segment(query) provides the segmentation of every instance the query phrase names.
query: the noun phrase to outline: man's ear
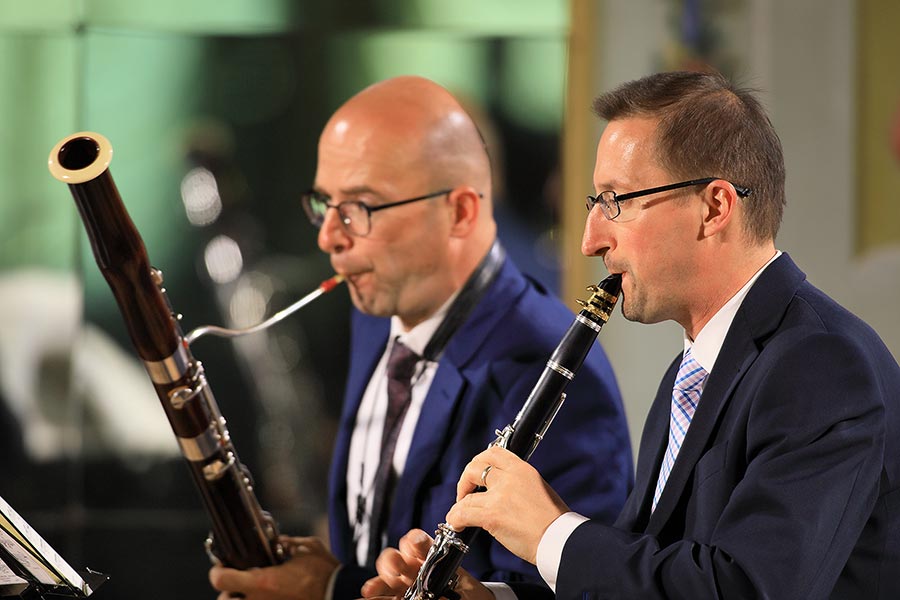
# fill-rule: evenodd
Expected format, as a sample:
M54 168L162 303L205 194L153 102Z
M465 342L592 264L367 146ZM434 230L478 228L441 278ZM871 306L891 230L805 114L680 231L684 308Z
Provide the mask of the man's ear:
M738 215L737 207L740 199L733 185L723 180L716 180L707 185L701 197L703 202L703 219L701 231L704 237L710 237L716 235L725 229Z
M475 189L467 186L454 189L448 196L448 201L451 217L451 235L455 237L467 237L475 227L481 209L482 197Z

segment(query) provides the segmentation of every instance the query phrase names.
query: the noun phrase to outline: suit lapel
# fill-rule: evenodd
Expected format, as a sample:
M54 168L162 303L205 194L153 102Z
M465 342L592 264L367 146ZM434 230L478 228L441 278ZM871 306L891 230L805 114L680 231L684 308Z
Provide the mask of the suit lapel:
M673 361L662 381L647 417L642 433L636 472L635 485L617 522L618 525L632 531L643 531L646 526L661 461L666 448L668 438L671 390L680 361L680 356Z
M356 414L371 375L385 349L390 329L389 320L369 317L354 311L353 322L353 338L356 342L351 345L351 366L344 397L344 402L335 442L329 477L330 515L330 522L332 550L335 555L346 559L351 556L355 565L355 556L352 549L344 547L345 540L352 538L347 508L347 493L346 476L350 443L355 424Z
M720 416L727 405L741 379L759 355L762 340L776 328L797 288L806 277L785 253L766 269L748 293L734 318L712 371L702 393L697 409L656 509L649 517L647 533L657 535L671 516L683 494L688 493L685 488L697 463L709 446L710 440L715 434ZM662 455L666 440L657 447L649 482L645 486L641 506L648 513ZM666 426L661 428L659 414L654 423L654 439L668 439L668 412L666 411ZM670 405L671 395L664 402L662 386L653 407L662 413L661 404ZM671 367L665 379L671 393L675 373Z
M414 433L404 471L397 485L388 523L388 540L396 540L414 526L415 510L415 499L426 477L446 449L446 441L454 412L463 395L465 380L462 374L454 365L440 364L423 405Z
M364 343L354 344L345 394L345 401L342 411L342 423L349 422L352 431L356 413L372 374L386 347L390 330L390 320L358 315L355 337L364 340Z
M647 532L653 535L658 534L676 507L696 464L708 446L708 442L715 432L719 416L725 407L740 379L758 355L753 339L740 325L736 318L727 337L733 341L724 345L703 390L698 406L656 508L650 517ZM652 478L652 485L655 489L661 457L661 452L656 462L656 474ZM664 436L668 439L668 418ZM672 399L669 392L669 404Z

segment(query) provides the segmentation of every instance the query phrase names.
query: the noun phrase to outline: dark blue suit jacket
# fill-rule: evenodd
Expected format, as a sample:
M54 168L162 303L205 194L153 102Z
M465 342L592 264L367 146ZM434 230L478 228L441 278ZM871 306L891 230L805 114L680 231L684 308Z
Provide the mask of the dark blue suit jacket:
M671 391L680 358L675 360L663 379L647 419L641 443L635 488L614 528L591 520L577 528L564 548L557 586L558 598L741 598L884 600L900 598L900 368L873 330L805 281L805 276L785 254L762 273L739 309L705 387L695 416L655 512L649 509L667 437Z
M455 501L456 485L464 466L496 437L494 431L512 422L575 315L521 272L508 259L480 302L446 346L416 426L406 466L397 487L387 526L388 543L395 548L401 536L414 527L433 532ZM633 482L632 457L622 404L612 370L598 342L567 390L567 399L531 461L570 506L609 524L617 517ZM389 320L353 313L350 373L331 468L329 486L329 519L332 550L344 565L337 580L334 598L358 597L361 583L375 573L357 565L347 511L346 473L350 440L360 400L388 340ZM479 535L462 565L482 580L509 581L542 581L534 567L512 555L486 534Z

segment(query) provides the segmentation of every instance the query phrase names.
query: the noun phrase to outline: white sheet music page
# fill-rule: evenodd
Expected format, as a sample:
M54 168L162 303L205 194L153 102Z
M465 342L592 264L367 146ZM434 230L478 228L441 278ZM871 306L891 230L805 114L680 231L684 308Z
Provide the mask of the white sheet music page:
M13 572L7 564L0 560L0 595L6 596L13 594L19 594L27 590L29 585L28 581L20 577Z
M18 561L39 583L50 585L65 585L80 591L87 596L93 592L90 587L81 577L4 499L0 496L0 543L14 559Z

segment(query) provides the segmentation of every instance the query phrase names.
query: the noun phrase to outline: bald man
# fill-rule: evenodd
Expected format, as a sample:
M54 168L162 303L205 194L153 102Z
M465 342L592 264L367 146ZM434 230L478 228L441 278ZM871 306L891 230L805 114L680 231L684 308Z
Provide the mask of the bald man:
M363 582L375 575L374 558L412 528L434 530L455 500L457 479L466 463L495 438L494 431L512 422L575 315L514 266L498 243L491 205L491 170L489 158L473 121L445 89L426 79L402 76L370 86L346 102L327 123L320 138L315 184L303 198L304 209L319 231L318 242L337 272L346 277L353 303L350 371L329 480L330 548L315 538L291 538L293 557L283 565L244 572L214 566L209 578L223 599L239 593L250 599L300 599L359 598ZM632 483L631 451L620 397L611 368L597 343L569 389L566 403L531 461L568 502L602 521L612 522L622 506ZM541 582L536 569L484 535L472 547L463 565L485 582ZM407 364L401 385L395 382L400 364Z

